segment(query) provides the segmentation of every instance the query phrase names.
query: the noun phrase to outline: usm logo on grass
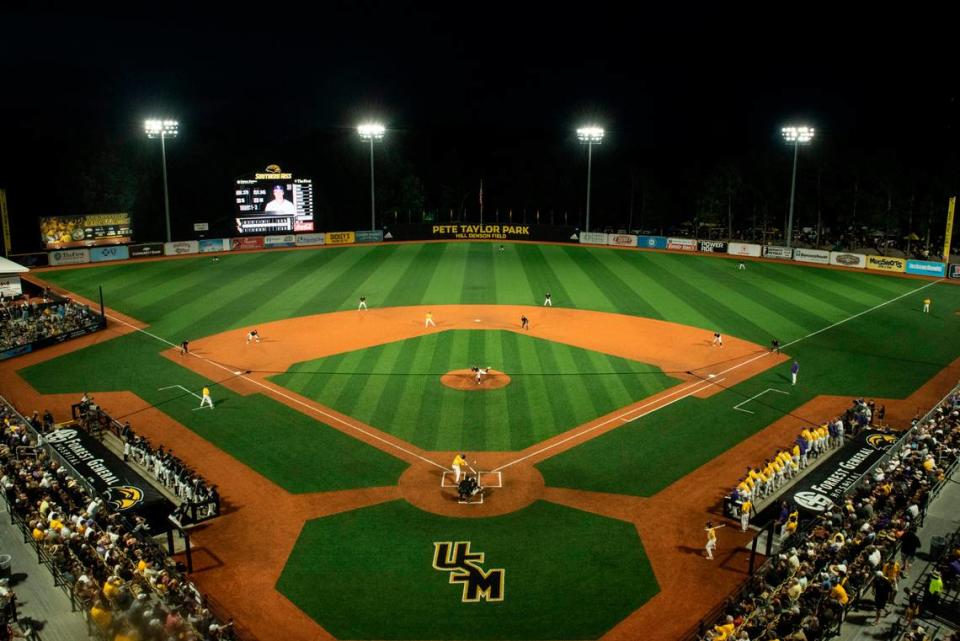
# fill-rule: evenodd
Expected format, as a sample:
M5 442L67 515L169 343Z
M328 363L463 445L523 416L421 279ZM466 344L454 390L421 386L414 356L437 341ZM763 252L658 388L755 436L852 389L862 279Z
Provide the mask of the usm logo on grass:
M485 570L480 566L484 563L485 553L470 552L471 543L468 541L434 542L433 569L449 572L449 584L462 584L462 602L477 602L484 600L497 602L504 600L505 569L500 568Z

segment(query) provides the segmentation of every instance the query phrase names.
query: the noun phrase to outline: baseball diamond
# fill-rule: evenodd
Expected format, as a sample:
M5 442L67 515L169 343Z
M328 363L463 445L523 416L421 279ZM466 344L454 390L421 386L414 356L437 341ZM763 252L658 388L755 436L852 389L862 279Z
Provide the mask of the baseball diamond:
M888 424L903 429L920 407L930 407L952 387L960 373L960 316L960 289L942 280L903 278L845 269L753 259L742 271L735 260L703 254L496 240L392 243L223 253L219 262L193 257L38 270L29 277L80 299L95 300L102 288L108 319L107 330L0 363L0 385L15 405L67 415L81 393L90 392L111 415L179 453L221 489L225 512L191 531L195 584L237 622L237 631L259 641L334 639L538 639L673 640L685 635L747 577L751 532L722 529L712 565L701 556L704 522L721 520L718 506L746 466L790 442L804 426L831 420L861 396L886 405ZM451 461L463 455L463 476L477 480L482 501L459 501ZM208 387L213 406L197 412L197 393ZM472 394L485 383L473 367L503 383ZM934 313L922 314L920 302L935 299ZM803 365L793 386L792 363ZM255 327L260 341L246 340ZM456 386L440 379L458 375Z

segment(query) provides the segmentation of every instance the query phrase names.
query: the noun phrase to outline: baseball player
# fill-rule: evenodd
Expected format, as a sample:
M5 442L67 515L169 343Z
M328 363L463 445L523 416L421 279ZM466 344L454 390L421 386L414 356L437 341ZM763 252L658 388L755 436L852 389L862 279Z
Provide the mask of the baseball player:
M931 303L931 299L928 297L923 300L923 313L929 313Z
M459 484L462 472L462 466L468 466L467 460L465 454L460 453L456 455L452 463L453 468L455 473L455 483Z
M248 344L253 341L259 344L261 342L258 331L259 330L253 329L248 332L246 343Z
M358 311L361 310L367 310L366 296L361 296L359 299Z
M484 378L488 373L490 367L478 367L476 371L476 383L481 384Z
M795 360L792 365L791 368L792 385L796 385L798 373L800 367L798 361Z
M521 328L525 330L529 330L529 320L525 315L521 315Z
M189 342L186 338L181 342L180 347L180 355L184 355L189 353Z
M707 521L705 529L707 533L707 541L705 547L705 552L708 560L713 560L713 552L716 548L717 540L716 530L725 527L725 524L715 525L711 521Z
M746 269L745 264L742 260L738 262L738 270L744 270Z
M501 255L504 251L504 245L500 244L502 245L499 245L499 252Z
M210 409L214 409L214 405L211 397L209 388L205 386L202 390L202 397L200 407L202 409L205 405L209 405Z
M545 293L545 299L543 305L544 306L551 306L552 308L552 296L550 292Z
M749 522L753 505L749 499L745 499L741 504L740 508L741 528L744 533L749 529Z
M780 352L780 343L779 339L773 339L771 342L771 352L781 353Z
M432 327L436 327L436 325L434 321L433 320L432 312L426 312L425 317L425 328L432 326Z
M722 347L723 345L722 335L719 331L715 331L712 346L718 346Z

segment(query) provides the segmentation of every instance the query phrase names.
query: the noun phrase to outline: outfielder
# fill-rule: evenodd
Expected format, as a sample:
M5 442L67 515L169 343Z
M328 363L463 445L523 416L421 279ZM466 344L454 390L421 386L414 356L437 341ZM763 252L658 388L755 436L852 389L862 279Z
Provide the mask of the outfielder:
M209 405L210 409L214 409L214 405L210 393L209 388L205 386L202 390L202 397L200 407L202 409L205 405Z

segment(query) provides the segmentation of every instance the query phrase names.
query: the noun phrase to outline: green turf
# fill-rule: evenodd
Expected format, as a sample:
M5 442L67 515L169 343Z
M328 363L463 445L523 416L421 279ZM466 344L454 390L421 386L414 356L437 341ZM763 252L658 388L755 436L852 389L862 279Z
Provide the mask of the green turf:
M597 638L659 591L634 525L540 501L516 513L487 519L456 519L421 512L407 503L397 501L307 522L277 584L277 589L339 639L588 639ZM470 541L472 552L484 553L483 570L505 569L503 601L463 603L461 586L449 584L449 572L432 569L434 541Z
M488 330L446 331L297 364L286 373L270 377L274 382L428 450L463 450L482 451L518 450L658 392L680 381L649 365L508 331ZM492 367L511 376L510 385L496 390L478 391L453 390L440 383L441 374L475 365Z
M227 371L219 381L209 381L158 354L155 340L143 334L133 333L20 371L21 375L41 393L77 393L83 391L131 391L287 491L299 493L394 485L406 466L404 462L369 446L261 394L241 397L218 383L231 377ZM200 400L180 388L160 390L171 385L180 385L195 393L207 385L216 404L215 410L196 410ZM114 419L129 420L135 429L141 419L138 415L120 415L113 411ZM224 485L222 491L229 500L229 485Z

